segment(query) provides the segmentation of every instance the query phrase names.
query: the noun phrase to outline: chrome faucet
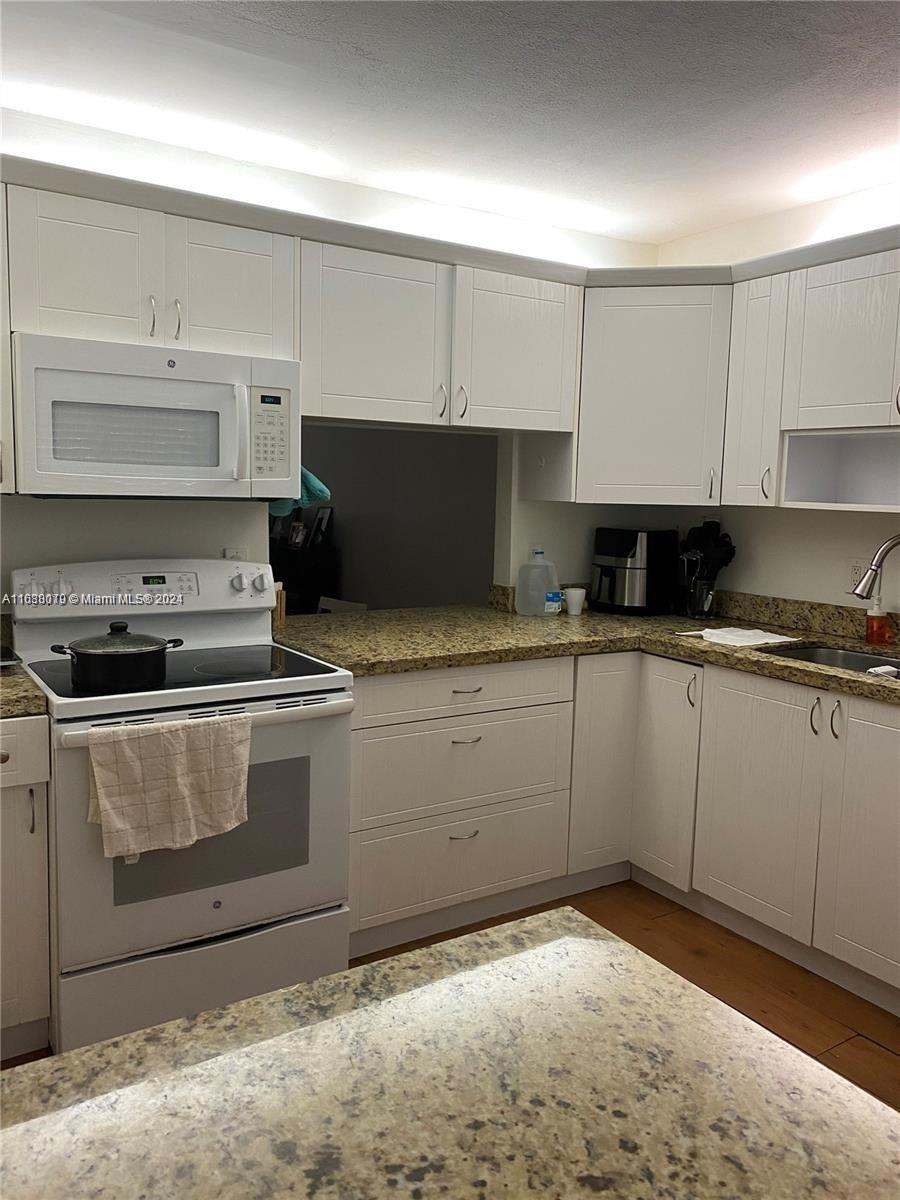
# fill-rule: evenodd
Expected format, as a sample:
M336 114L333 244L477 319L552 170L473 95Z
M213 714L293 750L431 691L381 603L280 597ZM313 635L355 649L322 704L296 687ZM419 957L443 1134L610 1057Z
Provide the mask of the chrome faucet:
M870 565L850 593L862 599L870 599L879 580L883 562L891 551L900 545L900 533L889 538L875 551Z

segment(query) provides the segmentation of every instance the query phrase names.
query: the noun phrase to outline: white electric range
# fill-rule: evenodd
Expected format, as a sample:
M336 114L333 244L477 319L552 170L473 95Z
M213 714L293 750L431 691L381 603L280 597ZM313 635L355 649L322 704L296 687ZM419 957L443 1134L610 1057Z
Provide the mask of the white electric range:
M350 712L353 706L351 673L274 643L270 632L275 593L270 566L224 560L128 560L60 565L13 572L13 643L26 668L48 696L51 744L50 818L52 1039L55 1050L68 1049L346 968L349 956L348 881ZM239 713L253 717L246 824L187 848L144 853L135 864L103 857L100 827L86 822L89 791L88 733L91 727L159 723ZM184 647L167 652L165 685L160 689L103 695L79 693L72 687L69 657L53 656L48 647L105 631L111 621L125 619L133 631L183 639Z

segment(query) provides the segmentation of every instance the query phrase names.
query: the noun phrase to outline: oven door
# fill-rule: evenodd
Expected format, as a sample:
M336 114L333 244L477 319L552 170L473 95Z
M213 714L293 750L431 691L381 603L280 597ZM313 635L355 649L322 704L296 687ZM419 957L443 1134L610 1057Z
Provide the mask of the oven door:
M297 701L262 701L242 706L253 718L248 790L248 821L227 833L201 840L188 848L144 853L135 864L103 857L100 827L86 822L90 781L86 730L97 721L81 721L55 726L51 814L51 858L54 880L57 969L63 973L347 902L348 882L350 711L354 703L348 692ZM170 712L150 715L161 722L183 715ZM214 706L209 716L224 711Z
M55 494L244 497L251 496L248 456L251 360L243 357L15 333L14 337L17 476L20 491L38 495Z

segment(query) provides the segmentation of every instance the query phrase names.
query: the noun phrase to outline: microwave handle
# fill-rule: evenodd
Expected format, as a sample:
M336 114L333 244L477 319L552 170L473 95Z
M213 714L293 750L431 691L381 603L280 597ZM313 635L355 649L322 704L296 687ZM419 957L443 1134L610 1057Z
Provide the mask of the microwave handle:
M236 434L233 476L234 480L243 480L248 478L248 452L250 432L249 397L248 388L246 384L234 384L235 410L235 430Z

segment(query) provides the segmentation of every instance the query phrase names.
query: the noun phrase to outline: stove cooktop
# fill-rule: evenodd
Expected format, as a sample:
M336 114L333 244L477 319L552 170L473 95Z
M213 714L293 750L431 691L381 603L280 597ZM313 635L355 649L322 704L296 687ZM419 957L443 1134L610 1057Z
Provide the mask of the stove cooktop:
M166 662L166 679L163 687L145 694L149 696L180 690L246 683L255 684L278 681L282 688L291 681L338 674L339 669L278 645L264 644L193 650L176 650L168 652ZM29 663L30 669L57 697L65 699L91 698L102 699L102 693L78 691L72 687L70 661L67 656Z

